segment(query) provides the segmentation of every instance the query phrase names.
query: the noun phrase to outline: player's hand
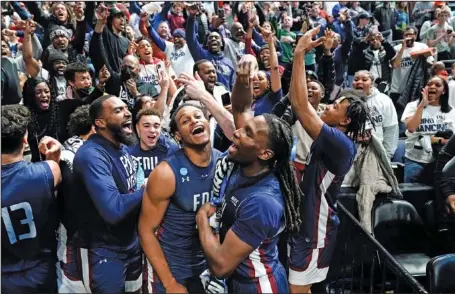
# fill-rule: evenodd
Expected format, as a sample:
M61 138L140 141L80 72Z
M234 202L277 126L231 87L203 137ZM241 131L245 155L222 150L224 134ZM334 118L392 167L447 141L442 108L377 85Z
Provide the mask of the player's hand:
M25 21L24 32L24 33L29 35L34 33L36 29L36 25L34 21L33 20L33 14L32 17L29 19Z
M269 44L273 44L274 42L274 37L273 32L268 30L262 29L261 30L263 38L264 41Z
M142 11L140 16L140 20L144 22L147 28L150 27L150 20L149 15L146 11Z
M40 152L41 153L46 156L46 160L52 160L58 163L59 163L61 154L62 146L57 140L51 137L47 136L44 136L39 143L38 147Z
M254 56L249 54L244 54L241 58L238 64L237 71L237 79L248 88L249 86L250 88L251 81L256 78L257 78L258 69L258 65L257 60Z
M178 282L174 280L174 282L166 288L166 293L188 293L187 288L182 285L178 283Z
M324 42L325 38L326 37L321 37L315 40L312 38L316 37L320 30L320 26L317 27L312 29L306 32L300 39L295 49L294 54L295 55L301 54L305 54L314 48L320 45Z
M178 81L183 84L185 91L186 94L192 99L200 101L203 96L202 94L207 91L206 90L204 84L201 80L197 80L189 75L185 74L184 75L184 76L179 78Z
M216 212L217 208L210 203L208 202L206 203L200 207L196 216L197 227L200 228L202 223L207 222L208 224L209 217L210 217Z

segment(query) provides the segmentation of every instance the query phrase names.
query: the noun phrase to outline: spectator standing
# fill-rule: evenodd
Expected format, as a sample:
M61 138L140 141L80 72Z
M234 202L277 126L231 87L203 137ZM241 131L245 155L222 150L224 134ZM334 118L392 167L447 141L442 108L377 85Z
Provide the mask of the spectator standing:
M429 47L436 47L437 53L437 60L449 60L452 58L451 51L451 47L454 46L455 37L455 33L452 28L447 22L450 16L450 10L445 5L441 10L437 16L438 23L432 26L428 31L426 35L427 42Z
M427 86L423 89L420 99L407 104L402 116L401 121L405 123L407 129L406 133L407 137L406 142L404 177L404 183L423 182L428 182L428 176L432 174L434 170L433 166L429 164L434 162L433 145L438 144L445 145L448 140L436 134L441 132L454 131L455 115L455 109L450 106L448 100L448 84L444 79L438 76L434 76L428 81Z

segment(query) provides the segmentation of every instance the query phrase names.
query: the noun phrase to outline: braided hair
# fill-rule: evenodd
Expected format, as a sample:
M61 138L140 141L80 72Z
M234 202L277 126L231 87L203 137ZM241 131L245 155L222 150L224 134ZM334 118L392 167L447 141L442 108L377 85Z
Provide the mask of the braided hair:
M299 209L301 198L305 197L300 189L296 179L295 169L294 166L290 160L293 141L292 131L290 125L283 120L272 114L263 114L264 117L269 129L269 142L271 150L275 153L272 159L273 172L279 181L281 190L283 193L285 204L286 230L291 233L298 232L301 222Z
M348 89L341 92L339 96L343 100L347 100L350 104L345 115L351 120L347 127L346 134L352 138L356 143L359 136L364 137L366 133L366 129L369 122L375 129L374 123L370 115L370 110L365 102L366 96L361 91L357 90Z
M44 126L40 126L38 122L38 116L42 113L39 109L36 103L35 94L35 89L38 84L42 83L46 83L50 90L51 94L49 109L50 113L50 119L47 125L45 133L42 136L47 135L51 136L57 139L58 130L59 126L59 109L57 101L55 96L48 82L44 79L40 77L36 77L34 78L30 78L26 81L24 85L23 96L23 104L30 110L32 119L29 128L29 134L36 136L36 135L41 136L40 134Z

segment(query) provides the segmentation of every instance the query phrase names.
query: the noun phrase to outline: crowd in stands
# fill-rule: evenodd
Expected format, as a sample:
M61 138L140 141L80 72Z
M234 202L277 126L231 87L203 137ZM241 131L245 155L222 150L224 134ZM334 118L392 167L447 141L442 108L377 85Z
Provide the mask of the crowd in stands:
M211 148L224 152L230 148L238 121L234 95L242 92L236 88L243 75L238 64L245 64L245 56L254 57L258 66L257 77L252 80L252 101L250 110L256 116L273 114L285 121L292 133L275 133L279 138L289 136L293 147L290 156L299 184L311 159L313 142L318 142L304 126L306 118L297 111L292 88L302 73L296 72L299 40L318 27L312 41L318 44L304 52L304 74L306 78L308 102L318 115L324 116L328 109L342 107L342 98L351 95L362 98L369 111L365 129L354 139L357 152L344 176L335 178L344 187L358 187L359 221L371 232L371 212L376 195L383 193L399 194L399 183L419 183L435 187L435 201L439 222L455 236L455 64L455 16L449 2L361 1L320 2L312 1L288 2L265 2L209 1L200 2L82 1L63 2L57 1L2 1L1 87L2 129L15 122L7 121L8 116L19 119L26 114L11 114L6 105L23 105L31 118L26 129L25 162L42 162L50 159L43 150L42 143L52 138L62 144L60 182L57 191L62 195L75 193L71 174L90 162L86 157L76 161L78 151L97 130L93 110L108 95L118 97L130 112L132 122L118 127L132 130L134 137L127 149L142 174L127 190L138 199L142 197L147 180L159 163L182 148L184 139L176 131L175 116L189 103L209 113ZM63 275L74 272L66 265L71 255L63 241L70 230L65 220L74 216L60 212L59 241L57 256ZM94 204L109 225L102 228L110 231L120 221L115 213L105 215L99 207L110 203ZM143 291L165 288L163 272L157 272L164 284L157 286L142 272ZM170 212L160 217L159 222L181 221ZM82 204L67 203L69 197L59 202L59 208L73 205L83 210ZM74 291L67 284L58 284L59 292ZM185 182L186 170L180 169L177 180ZM4 183L2 174L2 217L4 221ZM2 224L2 252L7 239L3 234L7 227ZM98 165L100 177L110 173ZM323 174L319 182L322 190L326 189ZM92 285L92 289L109 292L109 289ZM331 214L334 204L324 202ZM209 201L202 194L199 205ZM305 213L303 222L314 217ZM133 209L133 203L125 202L124 206ZM164 256L173 250L163 247ZM144 256L139 262L151 265ZM93 193L100 192L94 183ZM320 282L316 279L304 285ZM129 289L137 288L133 281ZM157 222L151 218L142 221ZM292 205L286 207L292 212Z

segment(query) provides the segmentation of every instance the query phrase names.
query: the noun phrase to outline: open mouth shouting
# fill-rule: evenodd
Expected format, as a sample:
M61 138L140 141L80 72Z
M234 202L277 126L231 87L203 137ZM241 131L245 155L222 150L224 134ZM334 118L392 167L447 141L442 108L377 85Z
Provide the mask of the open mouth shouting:
M132 121L133 120L129 119L123 123L122 124L121 126L123 131L128 134L131 134L133 132L132 127Z
M204 125L200 124L196 124L194 128L191 130L191 134L196 137L200 137L205 136L205 129Z
M255 96L259 95L261 90L260 89L260 84L258 83L254 83L253 86L253 91L254 95L257 95Z
M47 97L43 97L39 99L39 107L44 110L47 110L49 108L50 104L50 99L46 96Z

